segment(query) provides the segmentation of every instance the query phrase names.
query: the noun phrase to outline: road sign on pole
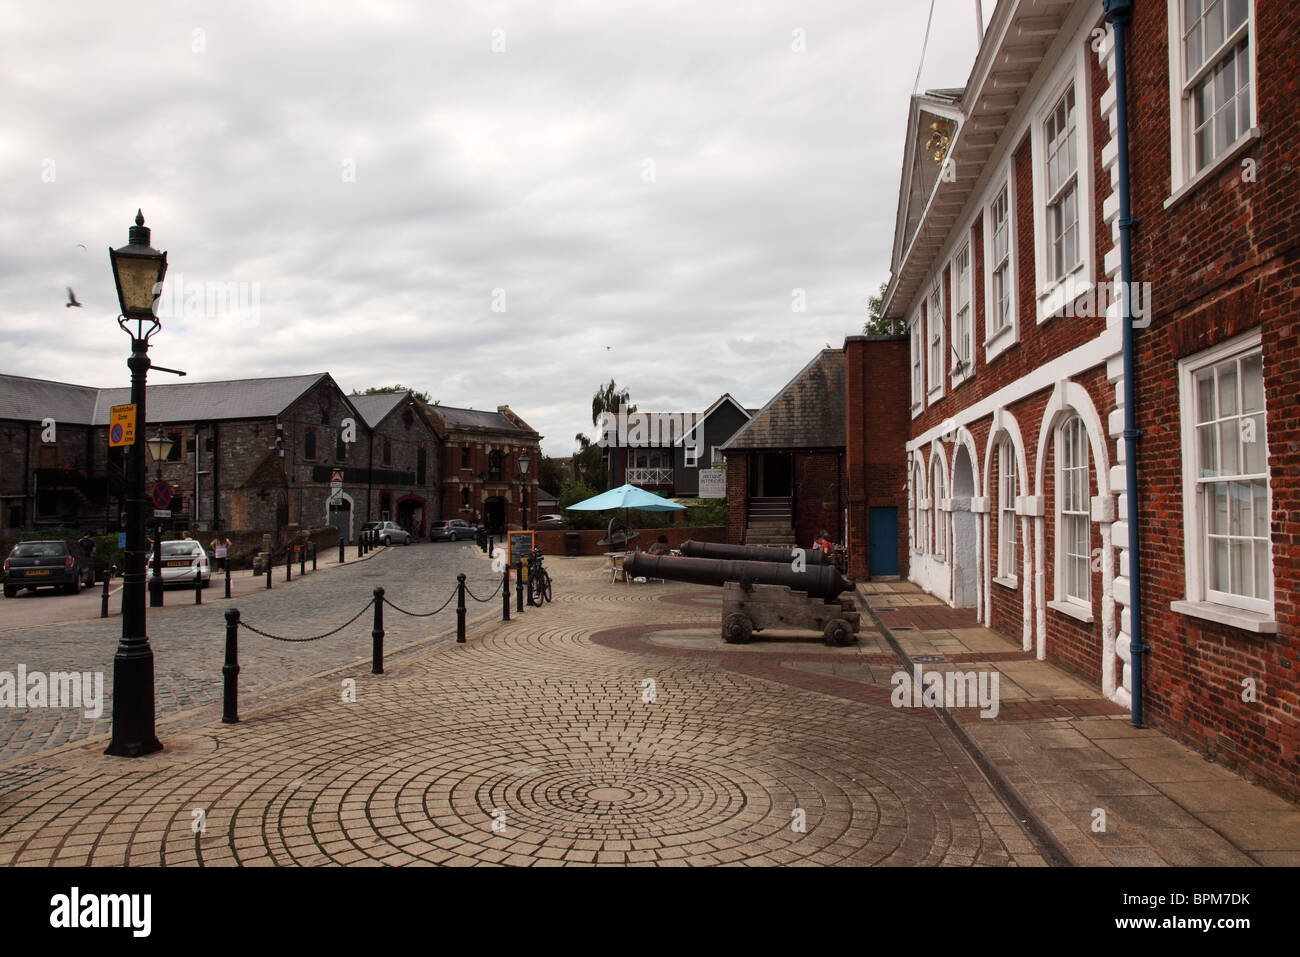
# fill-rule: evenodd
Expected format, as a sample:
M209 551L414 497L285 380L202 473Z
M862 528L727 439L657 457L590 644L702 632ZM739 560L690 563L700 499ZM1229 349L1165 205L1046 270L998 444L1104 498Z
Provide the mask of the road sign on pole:
M110 407L109 424L109 447L132 446L135 441L136 404L125 404Z
M169 483L165 481L159 481L153 487L151 493L151 497L156 510L165 510L169 508L173 495L173 490Z

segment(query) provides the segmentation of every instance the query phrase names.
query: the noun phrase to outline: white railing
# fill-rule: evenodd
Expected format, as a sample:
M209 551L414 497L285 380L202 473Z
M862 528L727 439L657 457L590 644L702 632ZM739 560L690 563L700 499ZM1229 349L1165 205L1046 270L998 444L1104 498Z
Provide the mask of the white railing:
M627 468L626 473L626 483L636 485L673 485L673 468Z

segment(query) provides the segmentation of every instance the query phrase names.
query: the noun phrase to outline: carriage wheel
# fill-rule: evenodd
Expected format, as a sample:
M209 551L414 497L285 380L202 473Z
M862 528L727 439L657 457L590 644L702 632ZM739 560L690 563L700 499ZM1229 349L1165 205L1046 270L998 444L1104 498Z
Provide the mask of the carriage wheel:
M842 647L853 643L855 636L854 630L848 622L841 618L836 618L828 622L824 629L824 640L827 645L838 647Z

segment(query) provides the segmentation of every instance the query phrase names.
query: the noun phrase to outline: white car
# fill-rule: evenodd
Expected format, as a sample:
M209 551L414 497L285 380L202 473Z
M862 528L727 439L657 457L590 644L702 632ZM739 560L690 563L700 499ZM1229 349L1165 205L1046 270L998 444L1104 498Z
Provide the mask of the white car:
M374 538L386 546L396 543L410 546L412 542L412 534L394 522L386 521L380 523L373 531Z
M196 571L200 575L203 588L207 588L210 582L211 574L209 559L201 545L195 540L182 539L162 542L161 546L162 568L161 574L164 585L181 583L193 585ZM154 556L151 548L147 565L147 577L151 578L154 574Z

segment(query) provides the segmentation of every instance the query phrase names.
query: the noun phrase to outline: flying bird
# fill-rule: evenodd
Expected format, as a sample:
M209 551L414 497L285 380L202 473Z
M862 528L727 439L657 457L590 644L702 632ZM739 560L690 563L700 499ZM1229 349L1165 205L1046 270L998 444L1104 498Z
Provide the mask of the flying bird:
M76 244L78 247L83 249L83 250L87 248L84 244Z
M68 299L70 300L65 304L65 308L76 307L81 307L84 305L77 300L74 292L71 287L67 287Z

